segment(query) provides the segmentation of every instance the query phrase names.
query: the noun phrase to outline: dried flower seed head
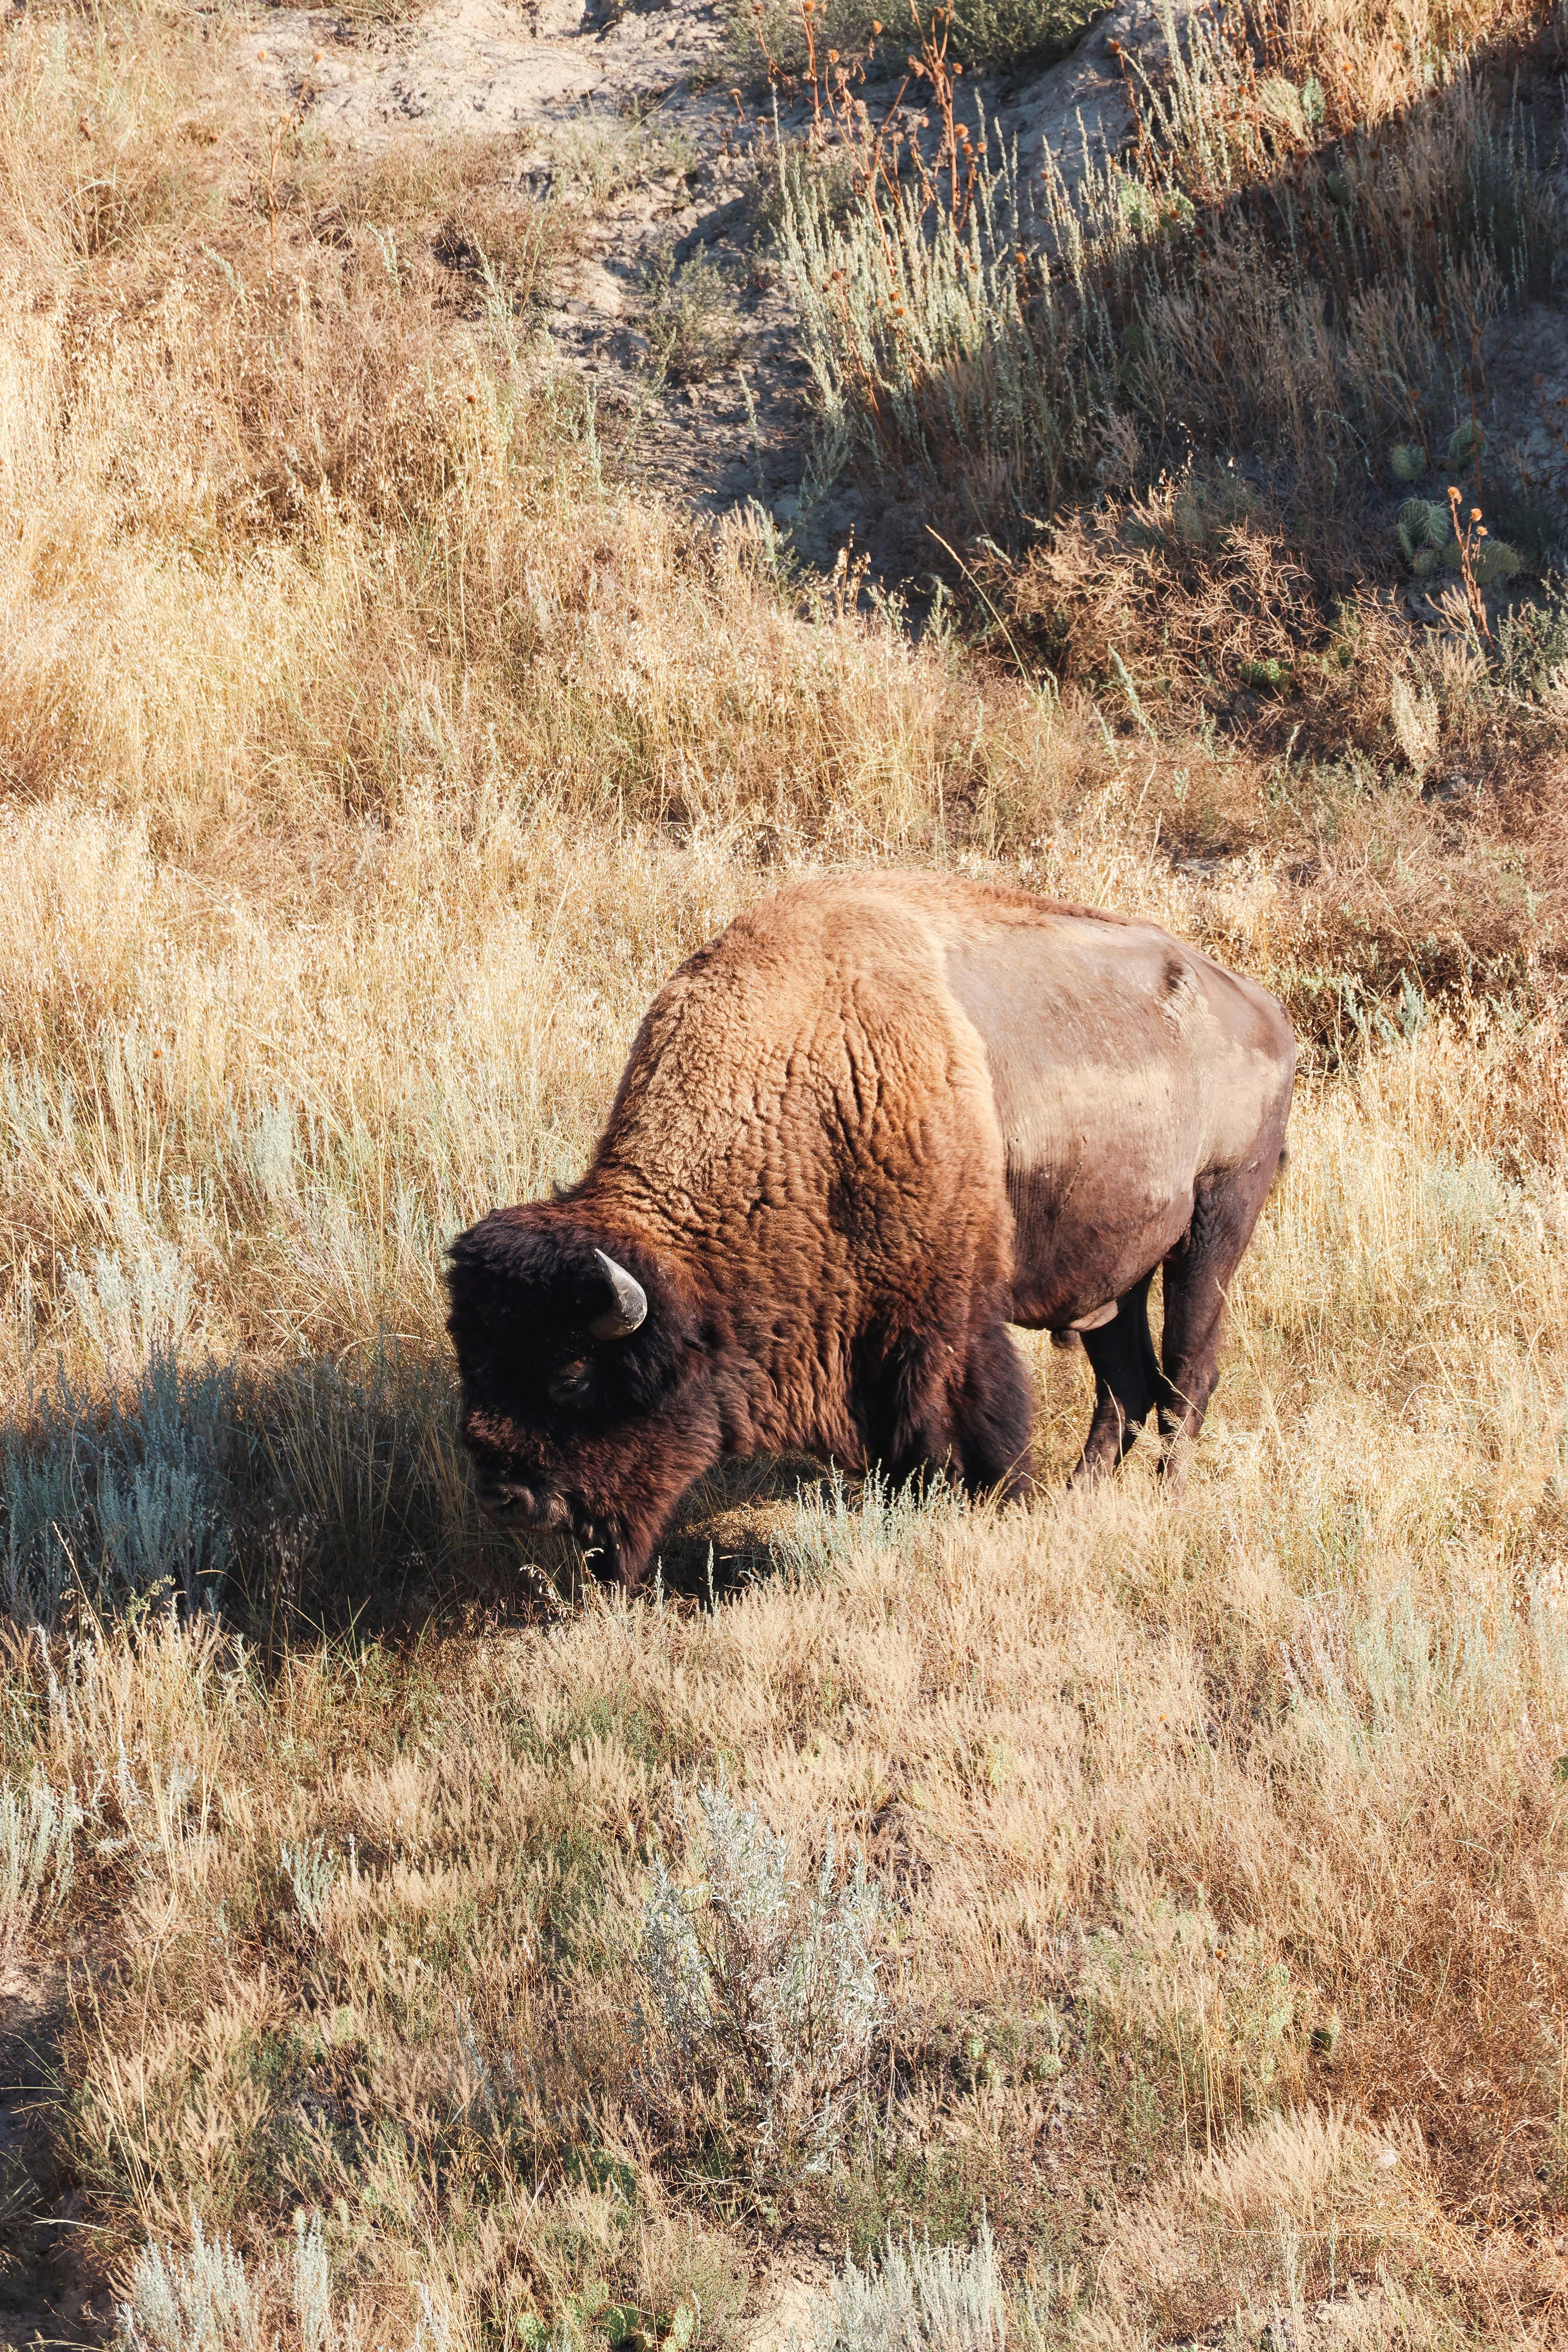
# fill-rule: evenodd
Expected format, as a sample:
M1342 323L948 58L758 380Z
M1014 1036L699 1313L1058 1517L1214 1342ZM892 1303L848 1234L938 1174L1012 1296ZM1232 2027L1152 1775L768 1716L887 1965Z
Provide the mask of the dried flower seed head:
M827 53L828 62L832 65L837 65L839 60L839 52L835 48L830 48Z
M873 36L879 36L883 29L882 24L879 20L872 19L871 29Z

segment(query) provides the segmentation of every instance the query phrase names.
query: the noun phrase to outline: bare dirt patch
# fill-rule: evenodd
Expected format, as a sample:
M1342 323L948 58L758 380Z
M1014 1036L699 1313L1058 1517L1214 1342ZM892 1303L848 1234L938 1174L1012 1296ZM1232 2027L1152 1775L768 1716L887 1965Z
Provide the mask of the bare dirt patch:
M442 0L413 19L363 18L331 10L265 9L251 15L236 53L267 116L338 146L374 148L414 130L481 139L521 138L516 205L561 204L572 215L571 239L536 319L540 362L574 368L594 386L599 427L616 460L700 516L718 517L754 503L771 512L806 562L830 566L842 547L868 557L875 574L899 579L931 565L923 501L885 498L851 469L802 512L810 443L810 372L760 218L757 125L762 101L730 86L721 8L703 0L579 9L574 0L543 0L531 11L489 0ZM1152 69L1165 44L1153 0L1121 0L1061 64L1028 77L980 77L964 91L964 114L990 119L1033 180L1048 152L1069 186L1126 146L1134 128L1121 55ZM798 89L779 103L776 128L786 143L804 139L815 117L811 98ZM874 73L865 91L874 119L893 106L899 85Z

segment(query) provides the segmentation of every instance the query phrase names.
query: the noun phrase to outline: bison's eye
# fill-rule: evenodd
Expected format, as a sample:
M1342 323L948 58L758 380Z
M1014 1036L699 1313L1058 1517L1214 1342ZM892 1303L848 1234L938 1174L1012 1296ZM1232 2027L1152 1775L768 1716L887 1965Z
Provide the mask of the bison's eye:
M593 1388L593 1365L586 1360L567 1364L556 1371L548 1381L547 1393L552 1402L559 1404L571 1404L584 1402L591 1395Z

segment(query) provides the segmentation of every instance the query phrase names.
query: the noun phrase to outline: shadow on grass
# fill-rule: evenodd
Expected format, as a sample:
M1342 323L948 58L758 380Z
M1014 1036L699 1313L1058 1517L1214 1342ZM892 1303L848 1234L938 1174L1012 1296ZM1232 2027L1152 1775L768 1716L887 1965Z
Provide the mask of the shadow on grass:
M31 1414L0 1428L0 1607L16 1622L51 1627L174 1605L222 1616L273 1662L293 1643L349 1636L401 1643L432 1630L472 1630L550 1617L581 1599L595 1570L574 1541L499 1532L480 1515L457 1425L455 1379L443 1354L384 1336L356 1362L315 1360L281 1368L184 1363L161 1357L109 1393L75 1388L64 1376L38 1396ZM796 1496L826 1475L805 1457L725 1464L692 1486L660 1551L656 1573L671 1599L714 1600L772 1569L773 1540L793 1523Z
M65 2345L100 2341L104 2329L91 2317L91 2297L102 2282L93 2276L93 2247L77 2222L74 2187L55 2126L62 2078L61 2049L66 2016L64 1977L55 1964L23 1961L13 1955L0 1960L0 2340Z

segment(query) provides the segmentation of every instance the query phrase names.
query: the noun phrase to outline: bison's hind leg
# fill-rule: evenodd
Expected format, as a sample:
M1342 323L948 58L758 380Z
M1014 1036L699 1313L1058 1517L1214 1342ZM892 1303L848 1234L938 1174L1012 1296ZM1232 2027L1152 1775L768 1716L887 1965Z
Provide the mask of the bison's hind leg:
M1193 1218L1186 1235L1164 1261L1160 1424L1166 1444L1165 1465L1178 1485L1217 1379L1217 1361L1230 1284L1276 1177L1279 1154L1266 1151L1251 1167L1206 1179L1197 1187Z
M1074 1483L1109 1472L1120 1463L1152 1409L1164 1399L1165 1388L1148 1328L1147 1306L1152 1274L1145 1276L1120 1300L1115 1318L1099 1328L1080 1334L1096 1381L1095 1409L1083 1450L1073 1475Z

